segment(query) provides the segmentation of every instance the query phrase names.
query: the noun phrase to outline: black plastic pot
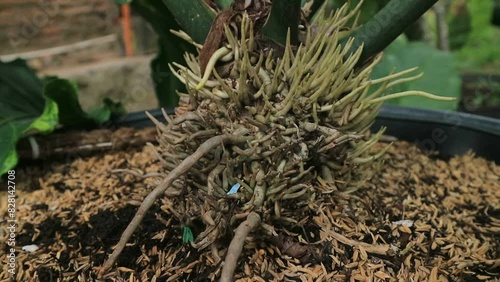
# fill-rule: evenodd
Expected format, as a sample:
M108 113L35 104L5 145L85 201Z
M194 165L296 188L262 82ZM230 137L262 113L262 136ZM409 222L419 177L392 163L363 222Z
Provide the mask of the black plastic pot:
M388 127L385 134L394 136L401 140L405 140L416 144L427 151L438 151L441 158L448 158L457 155L461 155L471 150L475 151L476 155L500 163L500 119L496 119L464 113L449 111L439 111L393 106L384 106L371 129L377 130L382 126Z
M479 156L500 163L500 120L458 112L429 110L386 105L382 109L371 129L376 132L382 127L387 127L385 134L416 144L426 151L437 151L439 156L445 159L456 155L460 155L472 150ZM139 128L154 125L144 113L133 113L113 122L113 126L126 126ZM160 110L154 110L149 112L158 119L164 121L163 115Z

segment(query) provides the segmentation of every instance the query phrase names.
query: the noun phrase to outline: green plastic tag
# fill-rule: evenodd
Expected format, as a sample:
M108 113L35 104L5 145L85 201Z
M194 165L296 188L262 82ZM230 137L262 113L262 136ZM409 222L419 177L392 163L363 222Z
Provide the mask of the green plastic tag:
M188 243L193 241L194 239L192 232L190 228L186 226L184 226L183 229L183 243Z

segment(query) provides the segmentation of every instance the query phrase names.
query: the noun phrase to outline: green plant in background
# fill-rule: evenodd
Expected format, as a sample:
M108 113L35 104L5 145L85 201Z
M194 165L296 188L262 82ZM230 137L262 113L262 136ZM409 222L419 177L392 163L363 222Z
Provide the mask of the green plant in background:
M450 47L457 59L457 66L462 69L465 68L476 68L480 66L491 64L496 62L500 62L500 48L496 48L500 42L500 28L494 26L492 23L495 19L495 12L500 15L500 8L494 9L495 5L500 6L499 0L470 1L464 0L452 0L447 15L447 19L449 31L449 41ZM366 22L389 2L388 0L376 0L372 1L365 1L362 6L359 20L361 24ZM424 15L427 24L425 30L432 32L426 36L436 39L437 29L433 11ZM330 7L337 8L343 4L349 2L351 7L357 4L359 0L348 1L346 0L330 0Z
M16 60L8 63L0 63L0 175L13 168L18 162L16 150L16 144L20 138L30 136L36 133L48 133L56 129L59 125L71 128L85 128L94 127L107 121L111 118L124 114L125 110L121 104L105 99L102 106L87 113L81 107L78 101L78 91L73 82L55 77L48 77L44 79L39 79L23 60Z
M500 82L495 81L491 77L487 78L482 78L471 84L468 86L476 89L473 94L468 100L464 101L466 110L472 110L480 108L485 108L494 107L500 104Z
M215 12L208 7L203 0L189 1L185 1L167 0L163 1L151 0L134 0L131 4L133 9L149 22L158 35L158 53L155 59L151 63L151 68L152 78L160 107L172 107L178 105L178 100L177 91L185 91L185 87L171 72L167 65L174 62L185 64L184 56L185 52L194 52L195 48L193 46L172 33L171 30L179 30L182 28L175 19L180 19L179 23L183 24L182 29L191 34L193 39L201 45L209 31L211 23L215 17ZM222 5L225 1L219 1Z
M422 74L421 79L403 83L397 86L397 89L391 89L391 91L405 91L411 89L417 89L434 93L438 93L442 96L458 98L454 102L445 102L428 99L416 96L399 98L387 101L387 103L403 106L419 107L432 109L451 110L456 110L458 105L458 99L460 97L461 85L461 79L453 55L447 52L436 49L423 42L408 42L405 36L401 36L384 51L384 56L382 60L375 68L372 74L372 78L379 78L384 76L393 71L400 71L414 67L418 67Z
M456 51L456 56L461 68L471 68L476 69L483 66L493 65L493 68L498 68L500 60L500 48L498 48L500 41L500 28L493 26L491 22L493 14L493 1L489 0L487 1L467 1L467 8L470 14L471 28L466 42L462 48Z
M383 8L390 0L373 0L371 1L363 1L362 5L360 9L360 15L358 19L359 23L363 24L367 22ZM352 9L358 5L361 0L328 0L328 9L333 10L337 9L341 7L345 4L349 5L350 9Z
M453 0L447 18L449 29L449 40L452 53L447 53L439 50L433 46L420 41L416 42L409 42L403 36L384 51L384 57L380 65L374 70L373 78L382 76L393 70L399 70L418 65L424 76L419 80L401 85L402 90L411 88L420 89L446 96L459 98L461 94L461 82L460 71L469 69L476 70L482 66L495 69L500 61L500 48L496 47L500 44L500 28L492 26L493 1L477 1ZM407 97L388 101L388 103L401 105L435 109L456 110L458 103L444 103L437 101L431 101L417 97ZM385 0L377 0L375 1L365 1L361 9L361 15L359 20L362 24L367 21L389 1ZM436 37L436 25L434 16L432 12L426 14L427 30L431 32L430 37ZM349 1L342 0L340 1L331 1L330 6L335 8ZM356 0L349 3L351 7L360 1Z
M492 19L491 21L494 26L499 27L500 25L500 0L494 0L493 5L493 10L494 8Z
M449 110L456 110L458 106L458 99L461 94L461 79L458 67L457 62L452 54L440 50L433 46L421 41L408 41L405 35L401 35L397 40L384 50L384 56L381 62L374 70L371 78L378 78L384 76L393 71L398 71L414 67L418 67L423 74L421 79L399 85L397 90L402 91L410 89L419 89L433 93L439 93L440 95L457 98L457 101L453 103L431 100L420 97L405 97L387 101L387 103L403 106L407 106L434 109ZM470 24L467 19L470 21L470 12L458 3L453 6L455 13L450 14L449 20L452 24L450 27L450 41L453 47L457 48L464 45L469 38ZM376 13L390 1L387 0L378 0L374 1L365 1L361 9L360 22L365 23ZM331 6L335 8L344 3L350 2L351 7L360 1L357 0L353 1L332 1ZM428 14L430 25L435 27L433 15ZM478 21L486 25L484 19ZM429 29L435 32L435 28Z
M471 14L466 3L471 1L461 0L451 2L450 10L447 16L447 20L449 24L449 38L450 50L458 50L466 45L470 34L472 30L471 18Z
M10 63L0 63L0 175L2 175L16 165L18 160L15 148L17 141L22 137L34 132L46 133L55 129L58 123L58 108L54 100L43 98L43 82L29 69L24 61L17 60Z
M120 102L115 102L108 98L103 98L103 104L99 107L86 112L82 109L78 100L78 89L74 82L66 79L62 79L55 77L46 77L45 81L43 93L45 97L55 101L59 109L58 120L60 125L73 129L78 129L91 128L117 117L125 114L126 110Z

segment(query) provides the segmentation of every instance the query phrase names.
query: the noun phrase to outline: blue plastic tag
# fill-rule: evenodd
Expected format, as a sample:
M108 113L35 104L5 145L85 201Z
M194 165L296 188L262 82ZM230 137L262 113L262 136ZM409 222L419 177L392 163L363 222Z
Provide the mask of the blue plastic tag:
M240 183L237 183L233 185L230 190L227 194L228 195L236 194L238 191L241 185Z

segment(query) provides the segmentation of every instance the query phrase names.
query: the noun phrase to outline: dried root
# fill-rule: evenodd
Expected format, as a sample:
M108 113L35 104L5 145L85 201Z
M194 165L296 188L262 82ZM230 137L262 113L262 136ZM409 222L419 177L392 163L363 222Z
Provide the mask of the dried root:
M223 271L222 272L220 282L233 282L234 271L236 268L239 257L243 248L244 242L249 233L259 226L261 219L257 213L253 212L248 215L246 220L239 225L235 232L235 234L228 248L227 254L224 263Z

